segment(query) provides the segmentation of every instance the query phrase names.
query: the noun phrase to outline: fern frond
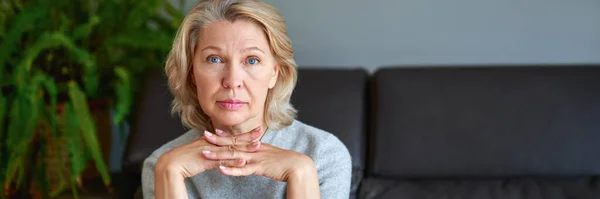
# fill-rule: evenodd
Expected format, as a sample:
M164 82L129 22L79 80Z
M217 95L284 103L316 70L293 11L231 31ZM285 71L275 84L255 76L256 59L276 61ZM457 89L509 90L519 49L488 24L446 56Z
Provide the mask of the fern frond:
M113 121L115 124L119 124L123 121L125 117L129 112L132 102L132 97L133 99L132 93L129 73L126 68L120 67L116 67L114 71L118 79L115 86L116 92L116 97L115 110L116 112Z
M39 5L35 4L31 4L28 6L16 16L13 22L6 33L3 37L3 41L0 44L0 67L4 68L0 72L0 79L3 79L3 70L12 54L18 50L17 46L19 46L21 39L21 35L25 32L32 29L36 21L42 18L48 14L48 10L44 9L44 6Z
M22 73L17 75L18 81L23 81L24 75L28 74L31 69L32 63L43 50L59 47L60 46L68 49L74 59L84 67L84 73L82 78L86 89L86 93L91 96L95 96L97 93L98 83L99 79L95 62L93 56L85 50L76 46L71 39L67 38L64 34L57 32L51 33L47 32L42 34L39 38L27 51L24 58L19 65L19 69L25 68L25 74Z
M102 179L106 186L110 186L110 176L106 165L103 159L102 152L100 148L96 134L96 128L89 111L88 104L85 96L83 92L82 93L78 86L75 82L69 82L69 96L74 109L74 113L78 116L80 122L79 129L84 142L91 153L92 157L95 161L95 165L99 172Z

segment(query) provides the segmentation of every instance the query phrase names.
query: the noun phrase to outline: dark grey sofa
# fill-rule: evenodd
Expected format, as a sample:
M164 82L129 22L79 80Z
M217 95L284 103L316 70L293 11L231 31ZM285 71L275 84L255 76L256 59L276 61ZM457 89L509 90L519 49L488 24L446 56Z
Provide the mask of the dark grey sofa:
M392 67L381 69L372 74L360 69L300 69L298 84L291 101L299 110L297 119L337 135L348 147L353 157L352 198L452 198L481 199L494 198L525 199L600 198L600 182L597 176L600 172L600 65L538 65L512 66L450 66ZM166 90L166 83L160 71L153 71L147 75L138 103L124 160L124 169L130 176L136 176L138 184L142 160L162 144L184 132L177 118L171 118L168 111L171 97Z

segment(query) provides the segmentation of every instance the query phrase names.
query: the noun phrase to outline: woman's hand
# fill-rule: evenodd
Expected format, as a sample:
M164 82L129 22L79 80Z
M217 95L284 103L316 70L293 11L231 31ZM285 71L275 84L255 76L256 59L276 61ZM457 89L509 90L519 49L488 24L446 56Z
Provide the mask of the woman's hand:
M209 153L203 153L204 158L211 160L224 160L237 159L247 163L243 166L233 167L224 164L219 166L221 173L232 176L247 176L252 174L264 176L279 181L287 182L287 198L320 198L320 191L317 171L314 163L311 158L303 154L294 151L282 149L268 144L260 143L258 138L254 138L260 136L260 127L246 134L249 135L232 136L228 135L222 131L216 130L218 136L207 136L207 141L220 146L227 146L227 148L220 148ZM259 143L251 146L257 146L256 150L242 150L238 147L248 145L248 143Z
M237 137L230 139L231 143L237 145L222 146L227 144L227 139L215 139L217 136L209 132L205 131L204 136L192 142L175 148L161 155L156 163L154 171L155 194L156 198L187 198L186 188L184 183L184 179L214 168L224 165L228 167L235 168L241 167L246 164L246 160L240 159L220 159L218 160L205 158L203 154L208 155L214 151L233 150L248 152L256 151L261 144L257 142L248 142L244 140L257 140L260 134L252 133L245 133ZM213 144L213 142L221 144L222 145Z
M253 152L249 152L241 150L232 150L221 148L210 153L203 154L205 158L210 160L233 159L245 160L246 164L245 166L232 167L227 165L222 165L220 168L221 172L226 175L237 176L245 176L253 174L260 175L279 181L287 182L289 177L317 171L314 162L308 156L294 151L277 148L271 145L262 143L257 150Z
M252 174L264 176L279 181L287 182L287 198L313 198L317 199L320 198L320 191L317 171L314 163L311 158L303 154L289 150L281 149L271 145L262 143L256 151L252 152L246 152L239 150L221 150L203 154L206 159L214 160L225 159L240 159L246 161L246 165L239 167L232 167L224 165L220 166L220 170L224 175L237 176L247 176Z
M205 131L204 136L192 142L175 148L163 154L157 161L155 171L157 173L162 172L171 174L175 173L180 175L184 178L190 177L211 169L216 168L222 165L229 167L243 167L247 161L239 158L223 159L208 159L204 157L214 151L229 151L234 149L239 151L250 152L256 151L259 147L260 143L256 141L252 143L252 140L256 140L260 134L252 132L242 134L235 138L219 138L212 133ZM236 144L234 148L233 148L227 144Z
M226 175L239 176L244 176L252 174L260 175L280 181L286 181L291 174L302 172L306 169L314 168L314 164L311 159L303 154L288 150L281 149L270 145L258 146L257 151L239 150L238 147L258 142L260 144L256 138L261 136L261 127L238 136L233 136L221 130L215 129L217 136L207 136L207 141L218 146L228 146L227 150L222 149L217 151L213 151L203 154L205 158L213 160L230 159L238 159L244 161L250 161L251 164L244 167L240 166L238 170L234 170L231 166L225 165L220 165L222 173ZM242 152L253 152L251 153L240 153Z

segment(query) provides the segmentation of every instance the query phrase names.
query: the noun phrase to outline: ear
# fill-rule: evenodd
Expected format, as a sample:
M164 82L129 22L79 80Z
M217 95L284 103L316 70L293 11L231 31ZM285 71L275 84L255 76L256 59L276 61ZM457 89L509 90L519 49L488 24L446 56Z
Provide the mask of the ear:
M270 88L268 89L271 89L276 85L278 77L279 69L280 71L280 67L277 63L277 66L276 64L273 70L273 74L270 79L268 87Z

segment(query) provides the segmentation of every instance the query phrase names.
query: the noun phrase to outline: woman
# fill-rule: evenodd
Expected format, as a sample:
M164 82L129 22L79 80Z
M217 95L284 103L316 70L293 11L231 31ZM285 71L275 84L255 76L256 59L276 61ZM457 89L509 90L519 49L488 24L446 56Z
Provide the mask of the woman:
M165 67L170 89L174 96L173 111L180 114L183 124L192 130L161 147L145 160L142 179L144 198L341 198L349 198L351 175L351 159L347 148L333 135L295 120L296 111L289 102L291 94L296 82L296 66L290 41L287 35L283 19L274 8L255 0L208 0L199 2L185 18L177 35Z

